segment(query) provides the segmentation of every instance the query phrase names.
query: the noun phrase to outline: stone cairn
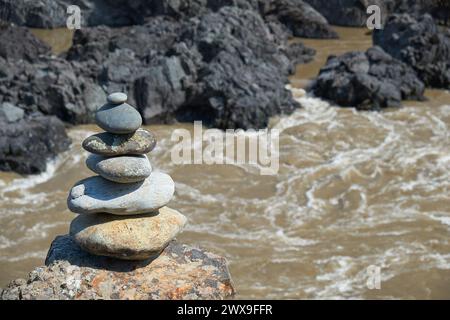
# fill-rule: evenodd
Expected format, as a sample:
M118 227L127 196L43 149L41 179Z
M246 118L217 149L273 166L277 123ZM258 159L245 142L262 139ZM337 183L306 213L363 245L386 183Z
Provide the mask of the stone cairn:
M73 212L79 214L70 224L70 235L81 248L91 254L129 260L143 260L157 256L181 231L186 222L186 216L166 206L174 194L174 183L169 175L153 170L146 154L153 150L156 144L156 139L153 133L140 128L142 119L138 111L127 103L127 95L118 92L108 96L106 104L97 110L95 118L97 125L106 131L89 137L83 141L83 148L92 153L86 160L87 167L97 175L80 181L72 188L68 197L68 207Z

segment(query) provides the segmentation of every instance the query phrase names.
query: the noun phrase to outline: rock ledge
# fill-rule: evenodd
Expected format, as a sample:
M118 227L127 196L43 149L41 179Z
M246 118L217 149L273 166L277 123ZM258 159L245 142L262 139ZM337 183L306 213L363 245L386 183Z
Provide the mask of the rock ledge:
M143 261L123 261L106 257L94 256L81 250L68 235L56 237L50 248L45 262L46 266L38 267L31 272L27 280L19 279L12 281L0 294L0 300L68 299L134 299L138 300L155 299L225 299L233 296L235 292L228 269L226 259L205 251L172 241L157 258Z

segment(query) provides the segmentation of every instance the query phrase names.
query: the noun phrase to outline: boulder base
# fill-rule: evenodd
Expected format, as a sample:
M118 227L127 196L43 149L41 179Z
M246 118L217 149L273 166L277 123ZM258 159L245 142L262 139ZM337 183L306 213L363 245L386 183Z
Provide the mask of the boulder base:
M95 256L88 253L79 248L69 235L58 236L53 242L46 258L46 266L39 267L30 272L28 280L20 279L12 281L0 294L0 299L6 300L57 299L130 299L142 300L155 299L225 299L233 296L235 292L225 258L216 255L205 251L175 242L171 242L157 259L137 262L120 260L111 258Z
M70 229L70 234L78 245L87 251L93 254L118 258L128 260L144 260L160 253L167 245L172 240L179 234L186 223L186 217L177 211L164 206L156 212L134 216L117 216L103 213L84 215L80 215L71 222Z

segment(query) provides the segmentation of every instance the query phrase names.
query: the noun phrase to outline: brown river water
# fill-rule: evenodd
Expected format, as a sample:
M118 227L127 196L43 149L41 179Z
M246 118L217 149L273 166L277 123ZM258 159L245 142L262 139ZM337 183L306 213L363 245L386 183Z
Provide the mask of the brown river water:
M351 108L336 108L316 98L305 96L301 90L317 73L329 54L338 54L352 50L364 50L372 44L364 29L336 28L341 36L341 40L301 40L318 50L316 59L308 65L299 65L297 74L291 78L294 93L304 107L290 116L273 119L270 126L281 130L279 149L280 168L277 175L263 176L255 165L176 165L171 162L171 150L175 143L170 138L174 129L181 127L192 130L192 124L148 126L158 136L158 146L149 156L154 168L170 173L176 183L176 195L170 204L188 217L189 223L178 241L208 249L227 258L238 294L235 298L317 298L321 299L340 298L431 298L450 299L450 95L449 91L429 90L427 102L406 102L404 108L375 112L358 112ZM67 192L75 182L93 174L83 165L87 154L80 146L82 140L99 129L92 125L74 127L68 131L73 140L71 149L49 164L46 172L35 176L24 177L11 173L0 173L0 287L14 278L23 277L33 268L42 264L51 241L56 235L67 233L69 223L75 216L66 209ZM71 44L66 32L33 31L54 46L55 51L64 50ZM381 267L381 289L371 289L367 286L369 266Z

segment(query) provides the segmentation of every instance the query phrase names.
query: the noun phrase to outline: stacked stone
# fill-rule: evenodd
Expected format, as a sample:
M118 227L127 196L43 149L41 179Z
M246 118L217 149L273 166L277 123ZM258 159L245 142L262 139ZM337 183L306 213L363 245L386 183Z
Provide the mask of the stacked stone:
M83 143L83 148L92 153L86 160L87 167L97 175L80 181L71 189L68 199L68 207L73 212L79 214L70 224L70 235L82 249L96 255L113 257L128 260L143 260L157 256L183 228L186 222L186 216L166 206L174 194L174 183L169 175L153 170L146 154L153 150L156 144L156 137L150 132L140 128L142 119L138 111L126 103L127 97L124 93L113 93L107 97L107 103L96 111L96 124L106 131L89 137Z

